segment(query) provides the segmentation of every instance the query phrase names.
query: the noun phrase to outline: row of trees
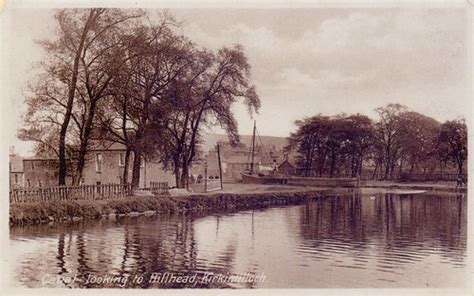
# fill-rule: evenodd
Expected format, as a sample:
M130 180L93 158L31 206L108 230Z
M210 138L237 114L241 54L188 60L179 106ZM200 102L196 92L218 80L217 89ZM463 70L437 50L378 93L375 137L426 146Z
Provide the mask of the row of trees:
M303 168L307 176L314 175L323 176L347 175L356 176L362 174L364 167L372 166L373 177L377 175L387 180L404 173L410 174L416 171L434 171L438 169L442 173L450 163L456 166L459 174L463 173L467 154L467 128L464 120L447 121L442 124L434 119L410 110L406 107L398 104L387 104L389 105L375 109L379 116L379 120L374 122L369 117L359 114L352 115L342 114L333 117L318 115L297 121L297 131L290 136L290 144L299 154L299 166Z
M31 85L31 91L26 101L28 106L23 127L18 133L22 139L36 142L36 152L40 155L56 155L59 160L59 185L65 184L67 175L71 175L73 184L79 183L91 149L102 143L121 143L126 147L125 164L122 181L129 182L128 167L131 161L132 170L131 183L137 187L140 176L140 162L142 158L160 160L164 167L175 172L177 186L184 187L191 164L199 154L199 145L203 128L216 124L225 129L231 142L237 142L239 138L236 121L231 111L231 104L242 98L250 113L257 112L260 106L260 100L250 80L250 66L241 46L225 47L215 52L205 48L200 48L186 37L178 33L179 25L171 15L164 13L155 20L142 11L95 8L58 10L55 15L58 27L54 39L40 42L48 56L40 65L40 75L35 83Z

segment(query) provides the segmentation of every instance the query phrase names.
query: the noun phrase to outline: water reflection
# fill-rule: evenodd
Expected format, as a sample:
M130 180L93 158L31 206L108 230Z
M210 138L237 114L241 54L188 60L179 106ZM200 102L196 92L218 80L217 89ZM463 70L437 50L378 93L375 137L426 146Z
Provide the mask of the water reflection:
M437 268L446 268L441 265L446 264L453 268L463 268L466 249L466 198L462 196L439 196L380 194L370 196L354 193L351 197L344 196L326 199L321 202L305 204L301 209L300 234L302 238L297 250L312 260L322 260L331 261L333 267L349 268L367 270L371 264L379 274L378 280L392 282L406 275L405 270L416 269L421 262L424 267L434 264L433 268L421 271L433 275L440 272ZM335 254L344 254L344 259L334 260ZM431 260L433 255L437 255L437 262L423 262ZM391 273L398 276L388 276L383 273ZM420 277L415 275L415 281Z
M466 243L466 197L461 195L397 195L355 191L350 195L326 197L303 205L221 215L166 215L85 222L70 225L34 226L11 229L11 242L13 285L33 287L72 287L185 288L326 287L450 287L463 285L465 277ZM263 283L248 282L244 283L213 282L203 281L209 273L228 275L266 275ZM197 277L197 284L155 281L157 273ZM108 275L131 279L137 275L143 276L142 281L112 282L107 284L91 281L91 275L100 276Z

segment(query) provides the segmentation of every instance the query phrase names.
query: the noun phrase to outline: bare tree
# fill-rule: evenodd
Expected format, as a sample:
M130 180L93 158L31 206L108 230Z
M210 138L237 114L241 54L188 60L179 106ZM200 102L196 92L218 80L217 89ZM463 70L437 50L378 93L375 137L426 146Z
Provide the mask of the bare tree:
M116 9L91 8L93 9L63 9L56 12L55 16L58 26L55 39L40 42L46 53L47 59L41 63L43 73L39 78L36 85L32 87L33 94L27 98L27 103L30 107L26 113L31 117L42 118L45 124L48 119L53 130L57 132L57 139L52 140L54 134L48 131L45 125L39 127L33 126L26 120L26 126L21 132L23 138L37 141L44 148L47 143L55 143L48 148L57 153L59 159L58 176L58 183L63 186L66 182L67 159L66 150L74 147L78 150L73 155L77 157L74 182L77 183L80 179L90 137L94 115L98 100L103 97L108 84L112 79L112 74L117 68L115 61L112 57L115 52L114 47L119 46L116 30L125 22L142 14L134 12L129 14ZM75 131L70 130L70 121L75 123ZM42 132L39 128L45 128Z
M167 93L169 104L176 106L172 110L171 115L165 124L166 129L163 137L168 141L162 145L162 160L165 166L172 166L176 178L177 186L185 187L189 174L189 169L199 152L200 139L203 127L218 124L226 131L230 141L234 143L239 141L238 129L236 121L231 110L231 105L241 98L247 106L250 113L259 109L260 102L254 86L250 84L250 66L241 46L236 46L232 48L222 48L215 55L207 51L194 51L194 61L186 76L176 80L172 84Z
M127 147L125 158L127 168L131 152L133 152L132 177L132 185L138 186L140 175L140 162L142 158L151 158L156 157L160 138L159 134L160 124L169 113L163 101L163 94L172 82L182 75L192 62L190 52L193 46L188 39L173 32L174 21L165 15L159 25L143 25L134 29L131 38L135 38L135 42L129 43L125 53L128 60L125 67L121 69L119 77L114 83L113 94L110 99L111 104L104 106L104 111L100 117L102 134L107 135L107 139L121 143ZM125 182L129 178L125 169L123 177Z

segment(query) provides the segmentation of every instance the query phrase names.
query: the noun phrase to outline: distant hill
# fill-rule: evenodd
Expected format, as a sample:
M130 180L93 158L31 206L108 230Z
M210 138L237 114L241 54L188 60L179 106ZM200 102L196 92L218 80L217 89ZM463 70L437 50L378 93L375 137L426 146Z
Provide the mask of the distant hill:
M288 139L284 137L266 136L260 136L263 143L268 149L273 146L278 150L282 149L288 145ZM204 142L202 146L203 150L205 153L214 148L217 142L222 141L228 142L227 136L223 134L209 134L204 136ZM241 135L241 143L243 143L250 147L252 139L252 135ZM259 137L256 137L256 144L261 145Z

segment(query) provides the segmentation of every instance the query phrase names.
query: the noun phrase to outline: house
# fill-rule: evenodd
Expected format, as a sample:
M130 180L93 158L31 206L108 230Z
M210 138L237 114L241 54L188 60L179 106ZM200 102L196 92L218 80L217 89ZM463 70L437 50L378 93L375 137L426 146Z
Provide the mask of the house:
M223 179L231 179L235 181L242 180L241 173L250 168L249 159L247 156L231 156L231 157L221 160L222 162ZM261 164L261 160L260 156L254 156L254 171L258 171L258 169Z
M24 180L23 187L50 187L57 186L58 182L58 159L49 158L39 158L34 157L30 158L23 158L23 164Z
M123 183L123 175L125 167L125 161L126 149L124 145L116 143L107 146L99 145L95 148L90 150L83 173L81 183L84 184L96 185L114 183ZM160 163L156 161L148 161L141 158L140 167L140 171L139 188L150 188L150 182L157 181L167 181L171 186L175 186L175 179L171 172L164 171ZM134 156L132 151L130 156L128 168L128 182L130 182L132 177Z
M296 167L291 164L289 160L285 159L278 167L278 171L283 174L290 175L295 175L297 174L297 170Z
M9 156L9 182L10 188L16 188L23 187L24 185L23 159L23 158L17 155L11 154Z
M222 168L222 176L225 181L233 182L242 180L241 173L250 168L251 156L251 151L250 147L242 143L232 147L229 142L221 141L217 141L220 149ZM283 169L291 171L291 174L295 174L295 169L288 160L291 153L283 148L273 145L269 146L257 145L254 149L254 172L264 171L277 169L281 164ZM192 171L195 176L204 176L204 163L207 167L207 176L210 178L216 178L219 174L218 160L216 148L211 148L205 158L201 163L196 164Z
M125 159L126 149L124 145L114 143L106 146L102 145L98 145L89 151L80 183L87 185L95 185L116 183L123 183L123 175L125 167ZM11 188L18 187L53 187L58 185L58 159L54 158L32 158L15 159L11 158L10 165L10 180ZM166 181L174 187L175 179L171 172L167 172L162 169L161 164L155 161L148 161L141 159L140 171L139 188L149 188L152 181ZM131 153L128 170L128 182L130 182L132 177L133 153ZM68 175L66 183L71 184L72 177Z

